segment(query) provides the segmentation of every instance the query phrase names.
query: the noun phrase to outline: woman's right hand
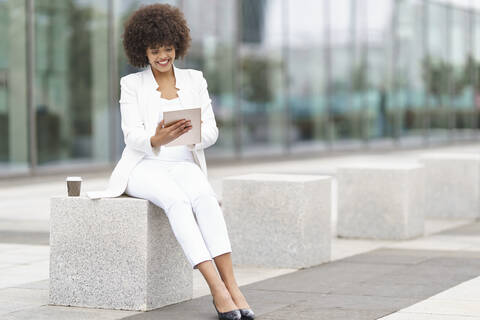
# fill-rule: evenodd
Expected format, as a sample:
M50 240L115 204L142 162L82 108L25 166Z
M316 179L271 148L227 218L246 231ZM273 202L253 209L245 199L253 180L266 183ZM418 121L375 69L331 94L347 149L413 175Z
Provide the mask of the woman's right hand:
M192 128L190 120L181 119L164 126L164 121L163 119L157 124L155 135L150 138L152 147L157 147L161 145L164 145L174 140L183 134L187 132Z

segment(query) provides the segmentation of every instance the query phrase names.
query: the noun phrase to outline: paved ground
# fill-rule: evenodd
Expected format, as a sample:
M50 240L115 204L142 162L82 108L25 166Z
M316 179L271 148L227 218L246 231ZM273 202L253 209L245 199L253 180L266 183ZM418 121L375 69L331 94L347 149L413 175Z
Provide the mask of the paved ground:
M378 244L381 248L348 257L324 264L245 285L242 289L256 312L259 320L308 319L348 320L359 319L411 320L432 319L480 319L480 221L430 235L425 238L388 244ZM159 319L216 319L209 294L189 301L147 312L135 312L52 306L48 306L48 279L0 289L0 319L9 319ZM438 247L449 239L453 246L446 250L421 250L422 243L437 242ZM463 240L476 247L466 250L457 250ZM401 247L412 247L416 245L416 249L406 249Z
M304 270L282 269L236 268L236 275L250 303L260 319L373 319L400 320L447 319L480 319L480 223L467 220L448 221L427 220L425 237L409 241L377 241L342 239L334 238L332 242L332 262ZM49 234L49 197L65 194L64 176L42 178L36 178L32 184L0 181L0 319L209 319L216 319L207 287L197 271L194 275L194 300L144 313L124 311L48 306ZM209 177L217 193L221 196L221 179L228 175L257 172L271 172L313 174L334 174L336 165L349 162L384 160L406 162L415 161L423 151L478 152L480 144L469 144L423 150L401 151L382 154L363 154L217 166L209 166ZM100 189L105 186L109 172L84 176L84 190ZM336 210L334 205L332 212L335 224Z
M316 319L375 319L392 313L473 278L480 276L480 252L470 251L414 250L385 248L358 255L244 286L243 290L257 314L259 320ZM190 301L143 314L127 317L127 319L214 319L209 295ZM467 300L469 309L464 311L457 307L457 316L474 316L480 319L480 295L469 297L476 300ZM424 315L430 312L444 312L448 315L445 309L436 309L435 306L440 306L446 302L436 300L426 308L413 308L408 311L411 319L417 319L417 313ZM462 227L443 235L480 235L480 222L466 227ZM452 299L448 302L453 306L457 301Z

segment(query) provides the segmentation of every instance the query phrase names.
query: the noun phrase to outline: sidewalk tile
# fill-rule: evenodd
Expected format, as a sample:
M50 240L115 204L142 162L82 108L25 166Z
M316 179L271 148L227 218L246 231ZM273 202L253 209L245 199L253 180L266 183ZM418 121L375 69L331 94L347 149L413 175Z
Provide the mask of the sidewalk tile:
M77 320L114 320L121 319L124 317L139 313L137 312L116 310L109 310L97 309L56 306L44 305L46 306L41 306L13 312L2 315L2 320Z

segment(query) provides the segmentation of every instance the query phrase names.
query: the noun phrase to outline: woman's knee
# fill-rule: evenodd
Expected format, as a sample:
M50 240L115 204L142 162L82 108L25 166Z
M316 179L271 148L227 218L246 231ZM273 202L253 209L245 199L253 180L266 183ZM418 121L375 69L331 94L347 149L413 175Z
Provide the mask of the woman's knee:
M190 201L193 208L206 207L208 207L212 209L218 209L220 208L218 200L215 194L212 192L204 191L206 192L200 192L193 197Z
M177 195L173 196L169 196L164 198L163 201L163 209L168 213L172 210L178 209L179 208L183 208L188 207L186 208L191 208L191 204L188 198L184 195Z

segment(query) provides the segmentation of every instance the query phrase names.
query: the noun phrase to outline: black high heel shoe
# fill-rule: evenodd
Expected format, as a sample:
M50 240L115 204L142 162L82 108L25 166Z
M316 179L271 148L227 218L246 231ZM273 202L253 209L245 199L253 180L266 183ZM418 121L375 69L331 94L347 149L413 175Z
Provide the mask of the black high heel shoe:
M219 312L215 304L214 300L212 300L212 302L218 315L219 320L241 320L242 318L242 316L239 309L236 309L226 312L223 313Z
M255 319L255 315L252 309L239 309L240 312L242 317L241 319L244 320L253 320Z

